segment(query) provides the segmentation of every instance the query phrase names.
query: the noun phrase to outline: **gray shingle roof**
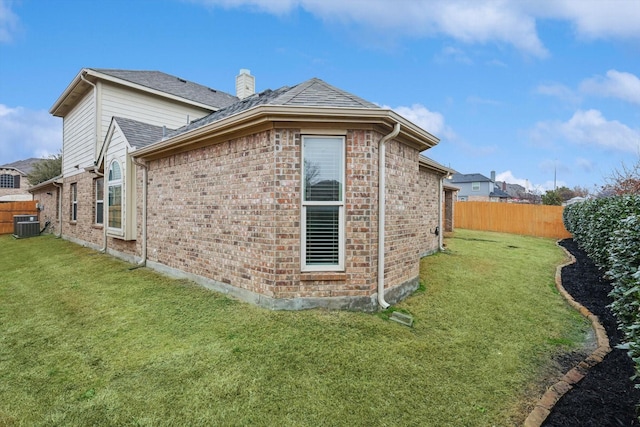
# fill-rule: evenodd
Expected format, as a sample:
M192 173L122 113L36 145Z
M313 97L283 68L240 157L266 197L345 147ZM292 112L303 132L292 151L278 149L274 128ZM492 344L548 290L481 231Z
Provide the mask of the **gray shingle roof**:
M168 93L189 100L210 106L216 109L224 108L238 101L238 98L227 93L223 92L158 71L119 70L115 69L92 69L95 71L152 89Z
M456 183L479 182L490 182L492 180L481 174L476 173L472 174L466 174L454 173L450 182L452 183Z
M137 148L141 148L156 142L162 140L164 131L163 127L148 124L134 120L120 117L114 117L113 119L119 126L124 134L130 145Z
M510 196L509 194L500 189L496 187L493 189L495 190L490 193L490 197L509 198Z
M260 93L252 95L229 106L204 117L178 129L174 132L169 133L169 138L214 122L260 105L297 106L356 108L380 109L377 105L330 85L322 80L316 77L292 87L286 86L276 90L266 90Z
M10 163L4 164L5 165L0 165L0 169L4 168L5 169L14 169L24 174L24 175L28 175L32 170L34 165L44 159L40 158L30 158L21 160Z

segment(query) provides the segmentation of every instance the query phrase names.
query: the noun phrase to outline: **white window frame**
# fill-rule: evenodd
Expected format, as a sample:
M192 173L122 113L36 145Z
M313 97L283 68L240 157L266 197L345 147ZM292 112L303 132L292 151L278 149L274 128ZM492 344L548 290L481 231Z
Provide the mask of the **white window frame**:
M472 191L480 191L481 187L481 186L480 182L472 182L471 188L472 186Z
M75 222L78 218L78 200L77 183L71 183L70 186L70 193L71 205L70 220Z
M125 204L124 189L124 170L121 164L117 159L113 159L110 163L107 176L107 207L108 205L107 213L107 217L102 219L105 221L109 231L120 236L123 232L124 228L125 209L124 202ZM111 189L120 187L120 227L115 227L111 226ZM114 164L117 164L120 171L120 178L111 179L111 172Z
M94 223L97 225L104 225L104 185L105 181L104 177L99 177L94 180L95 202L95 210ZM102 191L99 191L98 184L102 180ZM99 216L103 217L101 222L98 221Z
M346 185L346 145L344 136L312 135L302 135L301 142L301 231L301 269L303 272L326 271L344 271L345 259L345 207ZM342 161L340 167L340 176L342 187L340 201L305 201L305 178L306 172L304 162L305 156L305 152L304 148L306 139L324 139L339 140L341 143ZM307 208L311 206L338 206L338 264L307 264Z

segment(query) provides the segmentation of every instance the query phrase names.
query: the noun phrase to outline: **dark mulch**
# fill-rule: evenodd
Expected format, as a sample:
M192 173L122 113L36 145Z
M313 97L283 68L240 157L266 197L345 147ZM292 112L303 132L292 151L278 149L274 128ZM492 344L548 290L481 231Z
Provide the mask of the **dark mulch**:
M605 357L604 361L591 369L585 378L576 385L556 404L543 426L616 427L626 427L639 426L636 407L640 402L640 389L635 388L630 378L634 375L633 363L624 350L616 349L615 346L621 343L622 335L619 331L614 317L607 305L611 303L608 293L611 289L611 285L593 263L571 238L559 243L575 256L577 262L562 269L562 285L574 298L597 316L607 332L613 350Z

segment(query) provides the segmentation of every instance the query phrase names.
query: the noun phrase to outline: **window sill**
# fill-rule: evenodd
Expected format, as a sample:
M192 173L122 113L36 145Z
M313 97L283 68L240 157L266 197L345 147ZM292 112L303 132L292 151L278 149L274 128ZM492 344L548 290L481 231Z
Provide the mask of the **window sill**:
M76 221L78 220L73 221L75 220L70 220L69 222L69 226L70 225L76 226L78 222Z
M346 273L342 272L302 272L300 276L300 281L346 281L347 277Z
M101 224L94 224L93 223L92 228L97 229L101 229L101 230L105 227Z

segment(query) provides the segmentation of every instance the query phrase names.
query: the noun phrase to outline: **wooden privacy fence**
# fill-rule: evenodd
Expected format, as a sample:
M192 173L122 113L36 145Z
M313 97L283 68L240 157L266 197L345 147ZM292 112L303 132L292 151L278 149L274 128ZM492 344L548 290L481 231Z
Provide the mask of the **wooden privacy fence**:
M515 234L562 239L571 237L570 233L565 229L562 218L563 206L554 206L487 202L473 202L465 201L455 203L454 212L454 224L455 228L502 232Z
M4 202L0 203L0 234L9 234L14 232L13 215L38 215L38 211L36 207L38 201L22 201L20 202Z

